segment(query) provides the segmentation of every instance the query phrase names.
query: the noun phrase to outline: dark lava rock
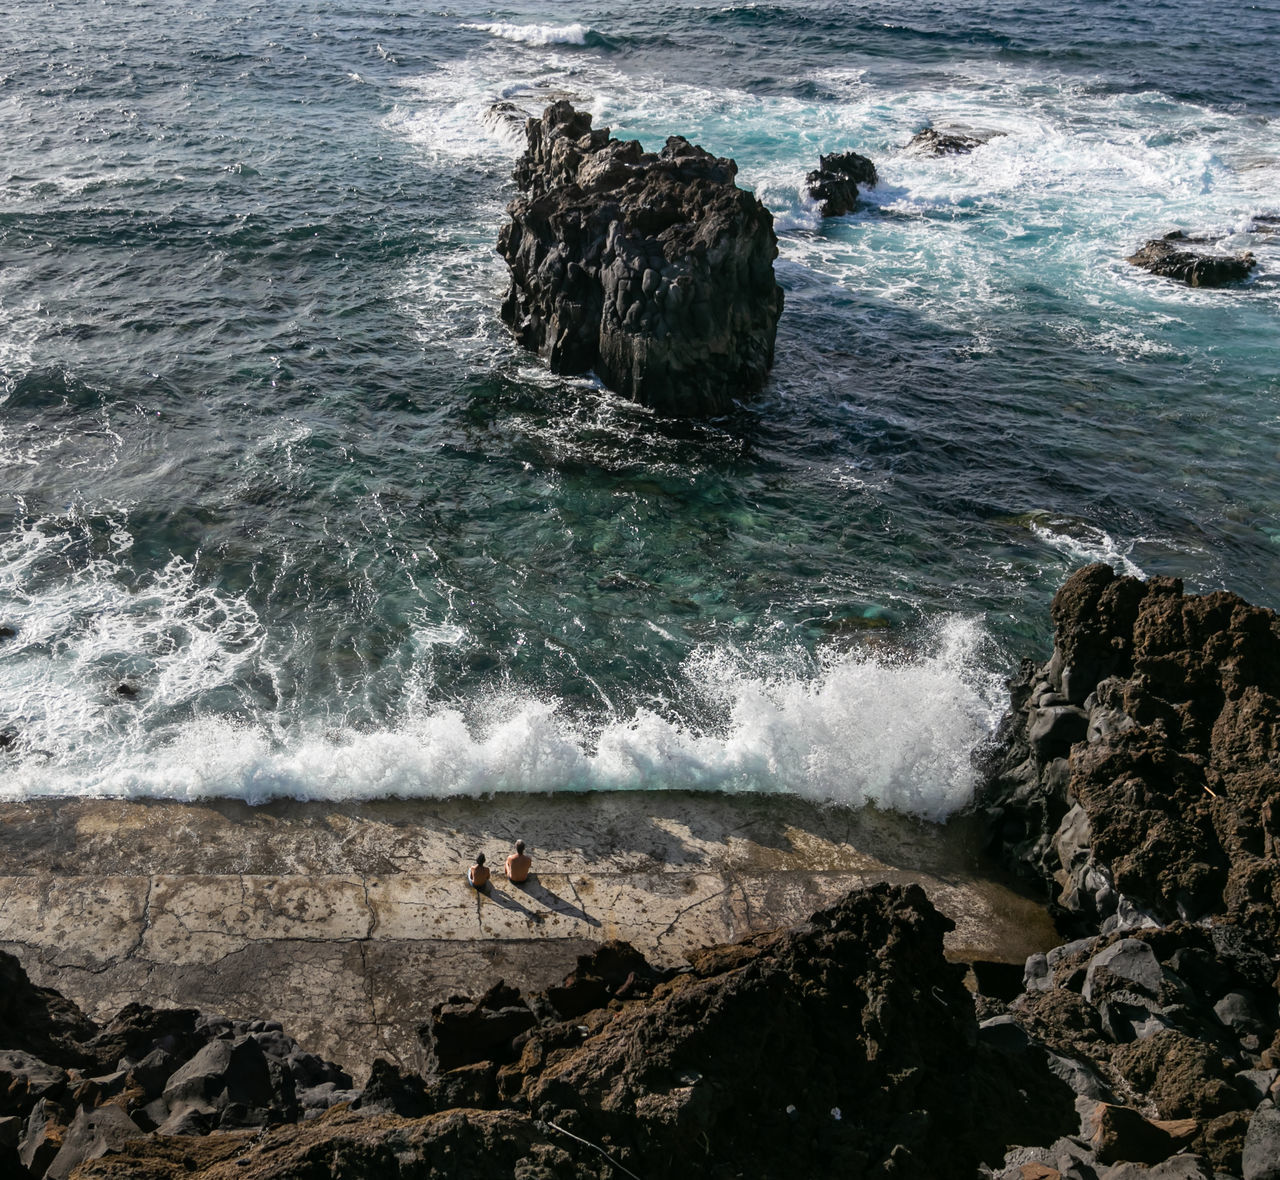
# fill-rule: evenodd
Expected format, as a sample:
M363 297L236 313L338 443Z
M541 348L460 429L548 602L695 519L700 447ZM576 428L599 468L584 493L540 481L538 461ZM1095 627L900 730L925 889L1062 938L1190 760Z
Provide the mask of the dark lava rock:
M441 1072L482 1061L507 1062L516 1058L518 1051L514 1043L518 1036L533 1027L537 1019L517 990L499 980L477 1003L458 996L432 1007L429 1042L434 1045L436 1065Z
M1243 252L1232 255L1214 255L1188 249L1182 245L1187 239L1182 232L1176 231L1158 239L1150 240L1126 260L1132 264L1159 276L1171 278L1195 287L1219 287L1244 280L1257 264L1253 253Z
M1027 665L1013 687L1013 710L1000 729L1000 751L990 766L981 801L992 824L992 843L1011 867L1043 885L1067 925L1083 932L1179 918L1227 917L1275 949L1280 938L1280 618L1225 592L1188 597L1177 580L1120 578L1102 564L1074 572L1054 598L1055 652L1044 666ZM1087 718L1082 736L1077 719L1061 741L1035 742L1049 718L1077 707Z
M986 141L974 136L958 132L941 132L933 128L925 128L912 137L906 146L907 150L915 151L921 154L936 156L960 154L967 154Z
M63 1068L97 1067L97 1057L86 1050L83 1044L98 1030L76 1005L55 991L33 985L17 959L8 953L0 952L0 1047L23 1051L37 1058Z
M611 139L607 128L591 129L591 117L561 100L526 125L528 148L513 174L522 194L507 207L511 220L499 233L498 250L511 268L511 283L500 312L522 345L546 357L555 373L594 373L612 389L669 415L692 416L724 414L736 399L760 389L771 366L783 295L772 270L778 247L771 216L759 200L735 185L736 165L673 135L659 153L645 153L638 142Z
M421 1077L415 1074L403 1075L394 1065L382 1058L376 1058L372 1066L369 1080L355 1105L360 1109L394 1114L414 1119L430 1112L431 1106L426 1097L426 1087Z
M1092 1145L1099 1162L1107 1164L1123 1161L1133 1161L1157 1165L1173 1154L1195 1131L1195 1121L1165 1122L1147 1120L1135 1109L1100 1103L1092 1117Z
M821 155L818 170L809 173L806 182L810 195L821 204L822 217L842 216L854 210L859 194L859 186L874 187L878 180L875 164L868 158L853 152Z

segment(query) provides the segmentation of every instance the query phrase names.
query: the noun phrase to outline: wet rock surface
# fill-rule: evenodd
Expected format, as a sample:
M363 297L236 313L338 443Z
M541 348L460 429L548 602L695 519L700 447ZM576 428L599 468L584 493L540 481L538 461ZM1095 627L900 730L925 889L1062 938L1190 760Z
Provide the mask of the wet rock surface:
M560 100L526 125L528 148L513 174L521 193L508 207L511 220L500 232L497 248L511 269L511 283L500 312L522 345L545 357L555 373L595 373L609 388L667 414L683 416L717 415L761 387L771 366L783 296L772 271L778 247L771 216L758 199L735 185L736 165L674 135L658 153L644 152L639 142L612 139L607 128L592 129L591 116Z
M867 157L854 152L821 155L818 169L808 174L806 184L811 197L820 203L823 218L845 215L854 209L859 197L859 186L866 188L874 187L879 179L874 163Z
M982 137L958 131L945 131L929 127L917 132L908 143L905 149L922 155L937 156L967 154L987 141Z
M1219 287L1245 280L1256 265L1256 259L1250 251L1231 254L1210 254L1189 247L1192 240L1180 231L1175 231L1159 239L1152 239L1125 260L1156 275L1177 280L1193 287Z

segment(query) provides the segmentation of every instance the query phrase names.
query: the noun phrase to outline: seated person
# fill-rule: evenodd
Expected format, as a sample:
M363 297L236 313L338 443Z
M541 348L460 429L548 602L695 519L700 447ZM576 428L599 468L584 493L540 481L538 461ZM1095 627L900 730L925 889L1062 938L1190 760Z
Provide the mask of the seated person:
M505 869L505 876L515 884L522 884L526 882L531 868L531 857L526 854L523 840L516 843L514 852L506 858Z
M475 864L468 869L468 881L477 889L483 889L489 882L491 873L485 862L486 858L484 853L478 853Z

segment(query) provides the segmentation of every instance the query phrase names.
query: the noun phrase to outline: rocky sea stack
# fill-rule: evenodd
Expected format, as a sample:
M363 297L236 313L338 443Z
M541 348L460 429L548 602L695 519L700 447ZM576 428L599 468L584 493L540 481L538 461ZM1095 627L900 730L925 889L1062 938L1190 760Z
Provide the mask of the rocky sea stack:
M761 387L771 366L783 295L772 270L778 247L770 214L755 196L735 186L736 165L674 135L658 153L644 152L639 142L611 139L608 128L592 129L591 116L560 100L526 125L528 148L513 174L522 194L508 206L511 219L499 234L498 249L511 268L511 284L500 313L521 344L545 357L556 373L594 373L610 388L668 415L714 416Z
M811 197L820 203L822 217L844 216L855 208L859 195L859 186L874 187L878 181L877 171L872 159L855 152L820 155L819 168L807 175L806 184Z

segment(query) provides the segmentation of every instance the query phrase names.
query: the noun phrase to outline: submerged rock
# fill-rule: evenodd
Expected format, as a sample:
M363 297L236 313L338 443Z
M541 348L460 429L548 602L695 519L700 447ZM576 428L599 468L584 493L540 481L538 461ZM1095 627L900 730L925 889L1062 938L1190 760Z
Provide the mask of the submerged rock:
M758 199L735 185L736 165L673 135L659 153L645 153L638 142L612 139L607 128L592 129L590 115L561 100L526 125L528 148L513 174L522 194L507 207L511 220L499 233L498 250L511 268L511 283L500 312L522 345L545 357L555 373L595 373L608 387L664 413L685 416L719 414L762 385L771 366L783 295L772 273L777 247L771 216Z
M1175 231L1159 239L1150 240L1126 260L1132 264L1159 276L1171 278L1195 287L1218 287L1244 280L1257 264L1253 253L1243 252L1231 255L1215 255L1185 248L1183 244L1190 240L1180 231Z
M859 186L874 187L878 181L875 165L869 158L854 152L820 155L819 169L808 174L806 182L810 195L821 204L822 217L842 216L853 210L859 197Z
M914 135L906 146L906 150L913 151L923 155L940 156L958 154L967 154L987 141L972 135L956 131L945 132L932 128L925 128Z

